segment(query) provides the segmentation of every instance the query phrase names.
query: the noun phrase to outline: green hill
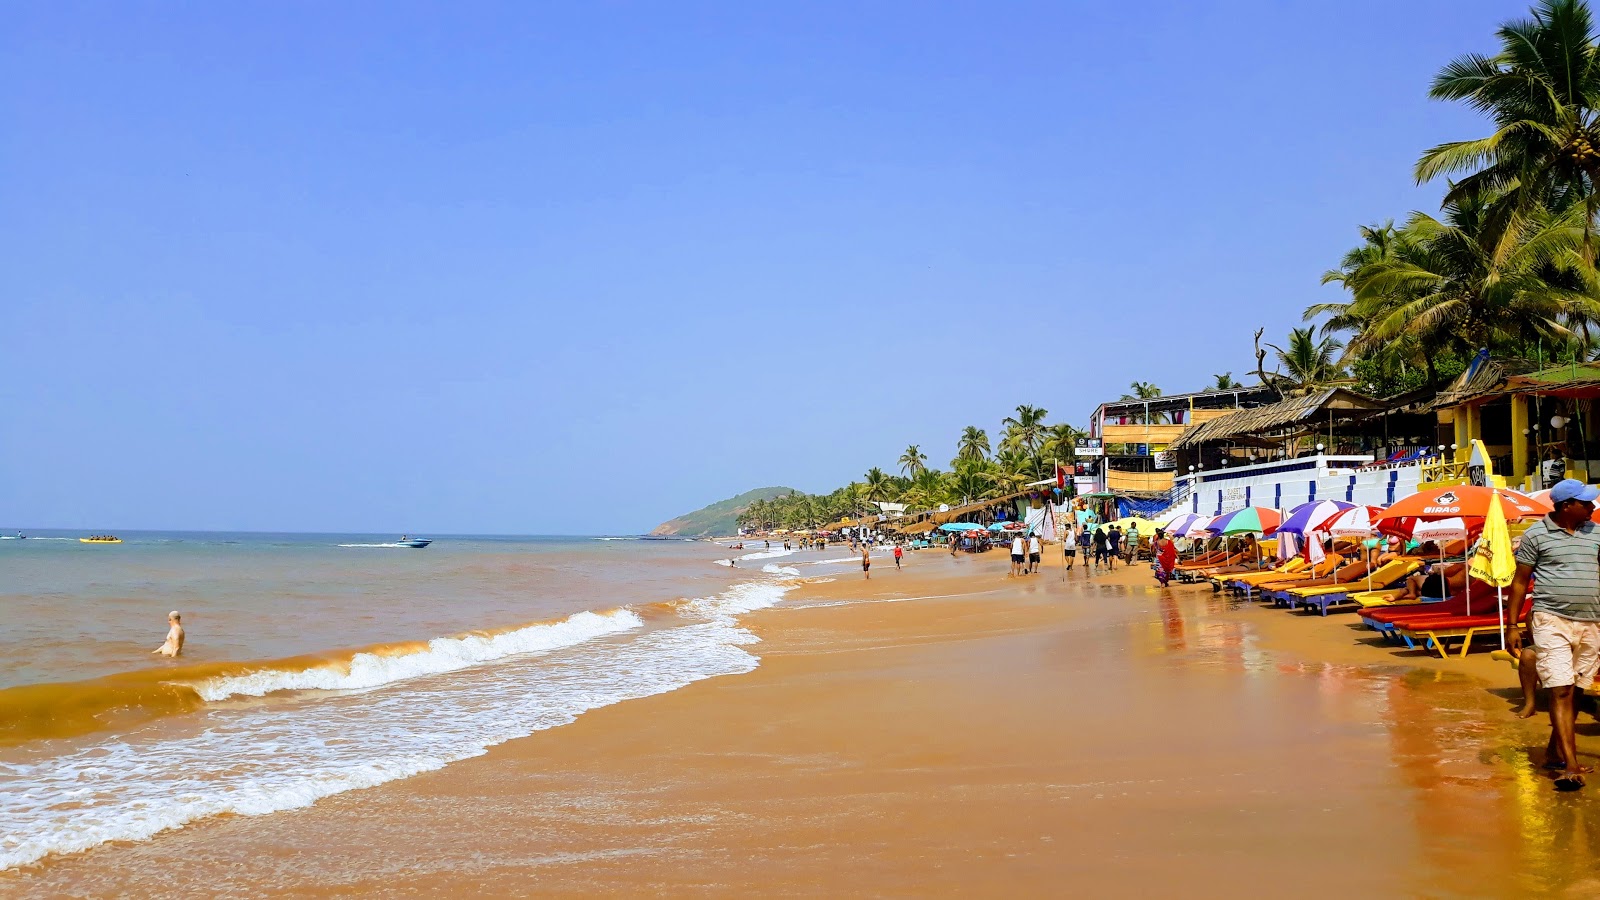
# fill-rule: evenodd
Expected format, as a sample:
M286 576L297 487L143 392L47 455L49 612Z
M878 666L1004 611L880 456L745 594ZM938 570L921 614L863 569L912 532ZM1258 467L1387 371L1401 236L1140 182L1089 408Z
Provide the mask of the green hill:
M796 491L787 487L765 487L749 491L663 523L651 531L651 535L669 535L691 537L722 536L733 535L737 528L736 520L739 515L757 500L770 500Z

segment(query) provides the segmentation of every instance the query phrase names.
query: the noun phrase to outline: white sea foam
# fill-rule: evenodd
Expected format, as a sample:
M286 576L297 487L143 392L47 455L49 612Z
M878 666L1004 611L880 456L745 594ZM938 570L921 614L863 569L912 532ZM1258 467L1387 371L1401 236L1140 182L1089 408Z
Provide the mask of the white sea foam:
M382 655L366 652L355 654L346 666L262 671L210 679L194 686L204 700L215 701L234 696L260 696L284 690L341 690L366 689L408 679L454 671L523 653L546 652L640 627L644 622L634 613L625 609L604 613L581 612L559 622L538 624L499 634L436 638L428 642L426 649L395 655Z
M800 574L799 570L788 566L780 566L773 564L767 564L762 567L762 571L768 574L797 576Z
M265 707L211 707L192 717L141 729L31 764L0 763L0 870L27 864L51 854L78 852L109 841L143 840L198 819L221 814L261 815L311 804L324 797L419 774L482 753L498 743L569 723L585 711L669 691L709 677L753 671L759 659L742 648L758 641L733 616L775 604L789 587L765 578L686 605L682 614L699 620L608 642L580 641L534 657L523 650L461 671L410 675L363 694L306 694ZM559 644L555 635L568 622L586 623L590 637L604 633L593 620L606 620L620 632L636 627L636 617L585 613L543 628L523 646Z
M859 562L860 558L859 555L850 557L820 560L810 561L797 561L794 565L812 565L841 564Z
M792 549L786 550L781 548L767 549L749 553L738 557L741 560L754 560L774 558L789 555L798 551Z
M380 548L387 549L408 548L407 545L392 542L390 543L341 543L336 546L343 548Z

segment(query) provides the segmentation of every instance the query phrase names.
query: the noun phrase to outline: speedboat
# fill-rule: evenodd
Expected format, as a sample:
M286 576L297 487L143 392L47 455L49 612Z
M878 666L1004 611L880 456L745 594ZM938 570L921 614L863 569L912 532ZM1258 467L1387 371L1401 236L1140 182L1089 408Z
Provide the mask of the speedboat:
M427 539L412 539L407 536L403 536L397 543L401 546L418 549L424 548L431 544L433 540Z
M82 537L78 540L83 543L97 543L118 544L122 543L121 539L112 535L97 535L89 537Z

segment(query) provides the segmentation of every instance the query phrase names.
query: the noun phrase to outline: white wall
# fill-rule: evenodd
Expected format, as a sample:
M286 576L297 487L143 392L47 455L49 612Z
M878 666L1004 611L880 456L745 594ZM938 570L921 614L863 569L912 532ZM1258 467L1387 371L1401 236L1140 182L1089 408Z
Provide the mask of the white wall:
M1343 501L1383 506L1416 492L1420 481L1421 468L1417 465L1360 471L1356 468L1370 461L1370 457L1317 457L1240 468L1218 473L1204 473L1193 480L1196 484L1189 497L1173 508L1213 515L1248 506L1260 506L1287 509L1314 499ZM1292 464L1305 467L1291 470Z

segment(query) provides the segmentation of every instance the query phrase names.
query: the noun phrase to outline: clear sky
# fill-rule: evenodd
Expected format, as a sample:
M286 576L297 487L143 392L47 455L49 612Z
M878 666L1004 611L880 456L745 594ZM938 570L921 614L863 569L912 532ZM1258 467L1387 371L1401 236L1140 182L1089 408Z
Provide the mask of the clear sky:
M967 423L990 429L1019 402L1075 424L1138 378L1174 394L1253 367L1250 334L1261 325L1280 339L1307 304L1335 295L1317 280L1357 238L1356 226L1436 206L1439 189L1412 185L1412 163L1428 145L1487 132L1470 110L1426 100L1430 77L1455 54L1494 50L1493 27L1527 12L1523 2L1330 3L134 3L7 3L0 59L0 527L625 533L759 485L828 491L918 443L942 467Z

